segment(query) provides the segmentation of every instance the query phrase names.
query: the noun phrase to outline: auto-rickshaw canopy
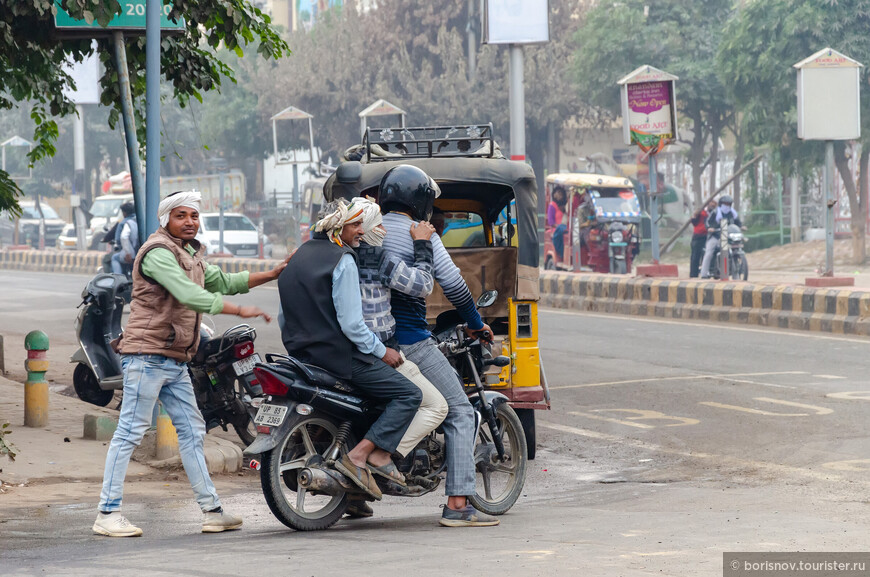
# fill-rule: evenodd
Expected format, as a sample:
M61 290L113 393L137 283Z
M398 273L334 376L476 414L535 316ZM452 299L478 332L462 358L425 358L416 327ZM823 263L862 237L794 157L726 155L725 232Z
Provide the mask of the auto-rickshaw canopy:
M408 164L419 167L437 182L442 192L435 206L457 201L454 206L474 204L485 209L484 218L491 223L496 223L500 212L516 198L516 216L518 241L517 258L517 288L515 298L538 300L539 257L537 231L537 190L534 172L528 164L498 158L453 158L392 158L364 163L349 161L339 166L335 174L331 175L324 186L324 198L328 201L338 198L349 198L367 195L377 199L380 182L387 171L400 164ZM346 174L354 174L350 180Z
M564 174L551 174L546 177L546 183L555 185L570 186L584 188L592 187L615 188L634 188L632 181L628 178L588 173L566 173Z
M617 221L622 222L640 222L642 214L632 181L627 178L586 173L550 174L546 179L548 187L561 186L570 189L579 189L584 193L589 193L590 200L594 208L593 212L596 221L605 222Z

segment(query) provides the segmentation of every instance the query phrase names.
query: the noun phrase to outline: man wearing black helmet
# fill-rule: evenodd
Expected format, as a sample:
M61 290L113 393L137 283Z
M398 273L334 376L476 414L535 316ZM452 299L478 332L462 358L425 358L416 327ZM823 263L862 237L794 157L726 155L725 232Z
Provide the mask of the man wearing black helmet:
M441 525L452 527L498 525L499 519L478 512L467 500L468 495L474 494L476 478L474 456L475 426L473 409L453 368L439 350L428 328L425 299L393 291L391 301L392 313L396 322L396 337L405 356L416 364L425 377L440 391L448 405L448 414L442 425L445 433L447 460L446 492L448 499L440 520ZM378 201L384 214L383 225L388 230L382 246L386 251L397 255L410 265L414 263L414 246L408 231L418 221L431 219L435 198L441 194L438 185L423 170L410 165L399 165L388 171L380 184ZM435 278L445 295L467 323L469 333L479 336L486 330L490 335L492 329L481 320L468 287L436 233L431 238Z
M701 278L710 278L710 268L716 247L719 245L722 225L722 219L729 220L735 224L742 227L742 223L736 211L732 208L733 200L731 196L727 195L722 195L719 200L719 205L717 209L711 212L707 218L706 224L708 231L708 236L701 271Z

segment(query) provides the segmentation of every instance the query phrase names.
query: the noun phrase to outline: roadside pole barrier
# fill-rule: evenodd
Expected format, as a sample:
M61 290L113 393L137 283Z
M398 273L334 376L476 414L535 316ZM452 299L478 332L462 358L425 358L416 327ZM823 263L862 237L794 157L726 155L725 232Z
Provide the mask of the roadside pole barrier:
M27 359L24 364L27 371L27 380L25 384L24 425L28 427L45 427L48 423L48 411L49 405L48 384L45 378L45 374L48 369L49 363L47 359L47 352L49 348L49 339L45 333L37 330L27 334L25 338L25 348L27 352Z
M160 405L159 414L157 418L156 433L156 458L159 460L164 460L179 454L177 431L172 423L171 419L161 404Z

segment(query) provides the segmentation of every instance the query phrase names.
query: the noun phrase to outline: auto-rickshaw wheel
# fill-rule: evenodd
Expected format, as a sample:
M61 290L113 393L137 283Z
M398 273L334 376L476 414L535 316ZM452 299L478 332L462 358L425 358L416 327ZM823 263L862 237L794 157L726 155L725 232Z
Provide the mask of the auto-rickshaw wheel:
M556 266L555 265L554 259L552 257L548 256L546 259L544 267L545 270L555 270Z
M536 452L536 418L534 409L514 409L522 425L526 440L527 446L527 456L529 460L534 460Z

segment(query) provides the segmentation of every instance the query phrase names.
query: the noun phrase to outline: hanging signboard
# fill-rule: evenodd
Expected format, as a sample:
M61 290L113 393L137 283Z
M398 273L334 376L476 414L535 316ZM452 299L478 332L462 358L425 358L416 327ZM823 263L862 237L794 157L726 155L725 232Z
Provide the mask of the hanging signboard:
M655 154L671 142L677 139L677 124L675 90L675 82L677 77L650 66L642 66L620 80L624 139L626 144L636 144L645 152Z
M95 20L90 23L84 20L73 19L62 7L61 0L55 0L56 7L55 22L55 28L62 30L103 30L144 31L146 27L146 6L147 0L119 0L121 7L121 13L111 20L105 28ZM181 32L185 30L185 21L177 22L169 19L168 15L172 9L172 4L165 4L161 12L161 30L164 34L169 31Z
M549 42L549 0L482 0L481 18L482 22L482 44L525 44Z
M860 138L860 70L862 64L830 48L826 48L794 65L797 71L798 138L806 140L852 140Z

